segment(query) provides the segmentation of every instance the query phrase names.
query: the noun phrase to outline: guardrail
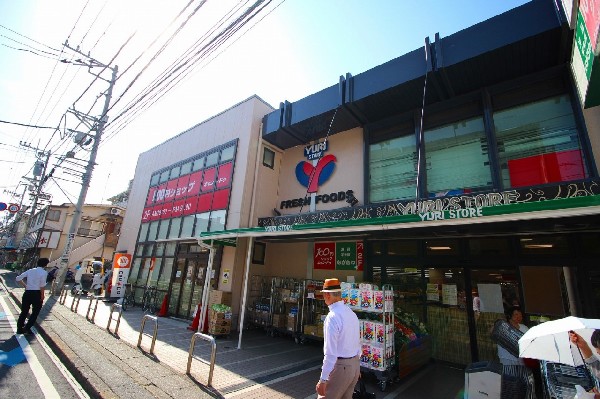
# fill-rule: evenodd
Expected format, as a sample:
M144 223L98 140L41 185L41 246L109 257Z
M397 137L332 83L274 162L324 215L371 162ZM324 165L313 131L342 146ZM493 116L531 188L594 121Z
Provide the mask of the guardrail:
M100 297L96 296L91 296L90 299L87 312L86 314L86 318L89 322L94 323L94 321L97 310ZM93 301L95 304L91 318L89 316L92 306Z
M191 339L190 347L188 356L187 369L186 374L190 375L193 354L195 346L196 339L199 338L205 341L210 342L212 347L211 354L210 362L208 362L203 359L198 359L203 363L209 365L209 374L207 384L207 386L211 386L212 379L214 368L215 361L216 357L216 342L215 338L209 335L203 334L199 332L196 332Z
M141 349L141 343L144 330L145 324L147 320L152 320L154 323L154 332L153 332L151 345L149 353L153 354L155 344L157 336L158 326L158 320L156 316L148 315L147 314L143 316L140 329L137 347Z
M74 295L73 301L72 302L70 308L71 311L77 313L82 293L79 289Z
M110 326L113 319L113 313L115 312L115 308L118 308L118 317L115 330L113 334L116 335L118 334L118 330L123 310L122 305L117 303L113 303L111 306L110 312L106 329L110 332Z
M64 285L62 286L59 298L59 303L64 305L66 300L70 287L67 285L62 284Z

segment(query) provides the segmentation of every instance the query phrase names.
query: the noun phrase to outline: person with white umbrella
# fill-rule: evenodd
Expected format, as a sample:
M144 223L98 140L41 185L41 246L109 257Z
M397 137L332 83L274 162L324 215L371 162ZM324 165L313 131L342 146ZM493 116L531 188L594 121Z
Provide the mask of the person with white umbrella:
M589 345L580 335L573 331L569 331L569 335L570 339L579 349L586 365L597 378L600 378L600 361L593 353ZM593 332L590 340L592 345L596 349L596 353L600 354L600 330L597 329ZM593 399L600 399L600 394L595 387L593 391L595 394Z

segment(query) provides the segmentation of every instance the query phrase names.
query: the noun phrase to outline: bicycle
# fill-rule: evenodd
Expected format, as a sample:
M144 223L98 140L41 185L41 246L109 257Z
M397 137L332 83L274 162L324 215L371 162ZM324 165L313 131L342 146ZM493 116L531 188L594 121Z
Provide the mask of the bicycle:
M125 284L126 290L125 294L122 301L122 308L125 312L126 311L128 307L134 307L136 306L135 297L135 292L131 284Z
M153 313L157 312L157 295L158 291L155 286L149 286L144 293L142 301L142 308L144 312Z

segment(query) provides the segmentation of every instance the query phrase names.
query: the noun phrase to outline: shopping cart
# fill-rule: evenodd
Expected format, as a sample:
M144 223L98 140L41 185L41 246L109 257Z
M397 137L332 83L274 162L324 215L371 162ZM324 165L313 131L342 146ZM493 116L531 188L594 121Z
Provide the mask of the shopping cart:
M541 361L540 364L542 376L544 380L544 397L552 399L571 399L575 398L576 392L575 385L580 385L586 390L591 390L594 386L594 380L586 366L579 366L575 367L563 364L544 361Z

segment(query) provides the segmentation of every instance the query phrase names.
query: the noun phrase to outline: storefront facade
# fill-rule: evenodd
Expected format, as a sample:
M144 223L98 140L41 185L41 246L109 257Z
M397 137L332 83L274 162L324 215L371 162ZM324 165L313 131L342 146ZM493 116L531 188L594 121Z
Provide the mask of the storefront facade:
M569 67L572 35L552 1L535 1L450 36L426 42L426 46L356 76L340 77L339 83L293 103L284 102L277 111L262 103L256 109L246 131L229 131L213 143L190 147L187 132L140 156L124 229L130 226L130 237L122 237L123 249L135 254L131 282L140 286L156 282L169 296L169 314L190 318L212 253L215 268L213 288L232 292L237 328L248 325L253 317L252 276L318 280L334 276L343 281L393 286L395 306L403 317L422 323L429 341L431 359L462 365L495 358L497 349L489 337L490 326L511 306L519 305L531 326L541 317L558 318L569 314L600 318L597 260L600 246L600 180L596 163L600 156L599 109L582 110ZM189 181L208 182L210 189L180 193ZM414 338L409 331L397 337L408 342ZM239 118L242 114L228 111L220 116ZM156 193L173 193L173 199L166 199ZM172 148L164 162L161 156L167 147ZM208 251L201 243L210 243L214 248ZM236 246L220 246L224 239ZM191 176L201 170L200 180Z

